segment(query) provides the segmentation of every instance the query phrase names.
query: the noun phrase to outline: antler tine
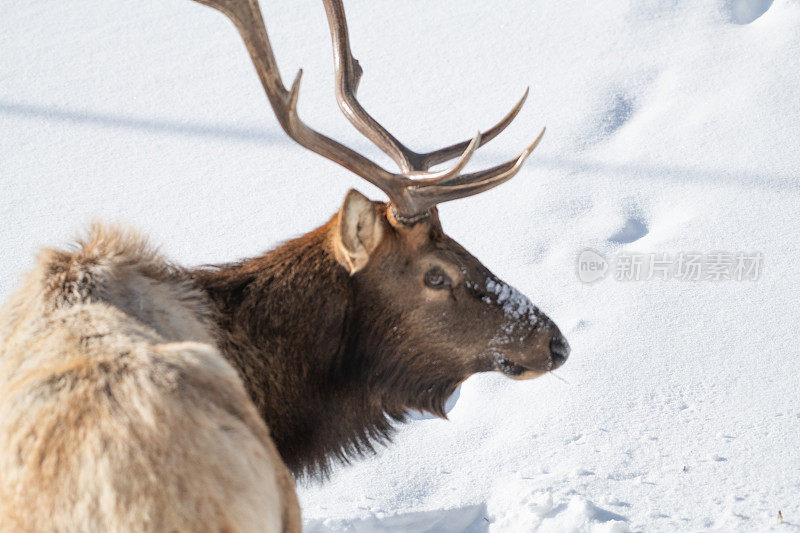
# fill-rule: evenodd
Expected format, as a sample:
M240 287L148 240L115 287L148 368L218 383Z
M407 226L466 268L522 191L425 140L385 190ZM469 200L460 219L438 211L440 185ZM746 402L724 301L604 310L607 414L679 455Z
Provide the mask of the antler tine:
M426 209L441 203L471 196L488 190L506 182L516 175L529 155L533 152L543 137L547 128L543 128L535 140L515 158L492 168L468 174L458 175L433 185L413 190L416 201L416 207L420 209L427 205Z
M296 76L291 91L287 91L282 81L263 20L257 0L194 0L200 3L221 11L233 22L243 39L269 101L283 130L294 140L304 147L343 166L381 189L391 198L400 197L405 180L400 176L389 172L360 154L330 138L306 126L297 114L297 103L302 69Z
M358 131L368 138L380 149L394 160L404 174L426 171L431 167L459 156L471 144L469 140L427 153L417 153L404 145L370 115L357 100L357 89L363 71L358 62L352 55L349 39L349 34L342 0L323 0L330 27L336 75L336 97L341 110ZM527 98L528 92L527 88L520 100L502 120L489 129L482 133L478 148L493 139L513 121Z
M464 141L459 143L437 150L422 154L417 154L421 162L419 164L422 170L427 170L431 167L449 160L457 156L467 147L470 141ZM487 130L481 133L481 140L477 147L478 148L489 142L500 134L516 117L527 99L529 92L529 88L526 88L521 98L509 112L497 123Z
M423 186L439 184L445 182L458 176L460 172L464 169L481 142L482 135L479 131L474 138L469 143L456 164L449 168L435 172L414 172L407 174L410 176L424 176L424 179L417 179L413 182L418 186Z

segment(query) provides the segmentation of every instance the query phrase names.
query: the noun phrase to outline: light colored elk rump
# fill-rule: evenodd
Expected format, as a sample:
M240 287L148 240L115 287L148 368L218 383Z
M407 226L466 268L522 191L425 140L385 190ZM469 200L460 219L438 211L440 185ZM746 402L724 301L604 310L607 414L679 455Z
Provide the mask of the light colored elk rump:
M205 299L186 282L185 275L153 251L143 239L130 232L95 226L87 239L71 252L48 250L41 253L35 269L0 311L0 531L300 531L300 517L292 480L233 367L218 353L204 318Z

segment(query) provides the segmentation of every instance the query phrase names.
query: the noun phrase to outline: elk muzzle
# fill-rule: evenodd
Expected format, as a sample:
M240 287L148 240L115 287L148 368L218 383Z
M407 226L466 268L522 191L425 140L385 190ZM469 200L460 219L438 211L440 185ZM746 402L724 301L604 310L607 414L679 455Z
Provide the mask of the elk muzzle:
M494 369L514 379L522 380L535 378L560 367L566 362L570 352L570 346L557 327L552 323L551 330L538 333L538 338L532 341L524 339L518 342L513 342L501 347L497 346L492 352Z
M514 379L531 379L561 367L566 361L570 353L570 345L554 322L531 303L529 299L514 288L495 278L486 281L486 293L481 299L492 308L498 320L495 324L496 331L489 343L488 351L492 368Z
M550 348L550 355L553 369L557 369L564 364L569 356L571 349L569 344L558 328L556 328L556 331L552 334L549 346Z

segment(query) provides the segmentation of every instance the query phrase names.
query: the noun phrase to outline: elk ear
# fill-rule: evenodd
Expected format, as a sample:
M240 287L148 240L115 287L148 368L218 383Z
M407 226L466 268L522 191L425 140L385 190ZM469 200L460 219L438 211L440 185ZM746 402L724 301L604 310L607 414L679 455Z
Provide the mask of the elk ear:
M336 257L339 263L347 269L352 276L367 265L370 255L381 241L383 234L383 227L380 216L376 211L372 202L357 190L351 189L347 194L338 215L338 222L334 242Z

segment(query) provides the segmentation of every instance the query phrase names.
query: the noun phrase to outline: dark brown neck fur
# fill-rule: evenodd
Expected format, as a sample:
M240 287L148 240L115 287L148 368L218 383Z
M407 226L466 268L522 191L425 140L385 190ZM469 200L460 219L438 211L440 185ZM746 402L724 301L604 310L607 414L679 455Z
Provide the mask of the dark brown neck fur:
M351 456L373 450L373 443L387 440L391 430L391 420L403 420L407 407L422 408L444 415L442 404L456 385L422 379L401 366L392 346L392 316L375 316L375 306L363 309L366 298L357 296L356 283L336 261L327 238L331 222L260 257L233 264L197 270L193 274L198 285L204 289L212 301L220 347L225 355L238 370L252 398L269 427L276 444L286 464L296 474L325 472L333 458L345 461Z

